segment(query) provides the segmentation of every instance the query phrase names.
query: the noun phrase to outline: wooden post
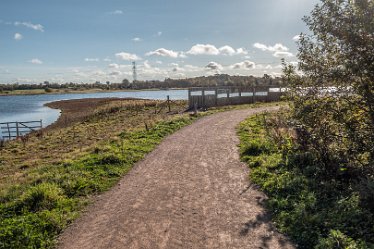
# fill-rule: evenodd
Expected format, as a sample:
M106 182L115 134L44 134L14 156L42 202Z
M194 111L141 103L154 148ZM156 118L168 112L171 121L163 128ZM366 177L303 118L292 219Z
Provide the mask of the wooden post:
M8 131L9 140L11 140L11 134L10 130L9 123L7 123L7 127Z
M256 99L255 93L256 95L256 89L254 85L252 90L253 92L252 100L253 98L252 103L255 103Z
M205 89L202 89L202 106L205 110L206 106L204 105L206 104L205 99Z
M171 112L170 100L170 96L168 94L167 96L167 102L168 108L168 112Z
M241 104L245 103L242 101L241 91L241 87L238 88L239 99L239 103Z
M40 128L43 128L42 119L40 121ZM122 104L122 103L121 102L121 104Z
M191 89L188 89L188 95L189 107L192 108L194 103L192 103L191 94Z
M17 120L16 122L16 133L17 139L19 136L19 124Z
M216 86L215 91L215 106L218 106L218 90Z

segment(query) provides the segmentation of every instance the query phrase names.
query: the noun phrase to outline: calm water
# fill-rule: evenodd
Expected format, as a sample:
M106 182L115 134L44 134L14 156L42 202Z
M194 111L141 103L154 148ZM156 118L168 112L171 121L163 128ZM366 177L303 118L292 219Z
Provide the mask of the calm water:
M0 96L0 122L29 121L43 120L43 127L44 127L56 121L60 114L59 110L49 108L44 106L45 103L61 100L89 98L121 97L129 97L147 99L166 100L168 94L172 100L184 100L188 98L188 90L165 90L163 91L144 91L122 92L89 93L85 94L51 94L16 96Z

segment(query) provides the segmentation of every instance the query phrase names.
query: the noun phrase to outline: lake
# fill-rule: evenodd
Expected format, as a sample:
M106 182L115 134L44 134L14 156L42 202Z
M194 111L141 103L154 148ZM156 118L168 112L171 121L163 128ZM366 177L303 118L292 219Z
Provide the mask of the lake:
M168 94L171 100L188 100L188 90L159 90L157 91L138 91L116 92L108 92L73 94L52 94L30 95L0 96L0 123L4 122L25 121L30 121L43 120L43 127L44 127L56 121L60 114L61 111L44 106L44 104L55 101L72 99L93 98L104 98L111 97L126 98L130 97L135 98L161 100L166 100Z

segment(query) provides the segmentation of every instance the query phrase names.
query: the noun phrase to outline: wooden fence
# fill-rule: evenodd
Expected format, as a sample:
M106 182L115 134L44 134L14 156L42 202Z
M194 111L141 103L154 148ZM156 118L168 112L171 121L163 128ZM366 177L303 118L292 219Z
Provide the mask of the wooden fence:
M197 108L207 108L217 106L253 103L258 102L266 102L279 101L284 92L282 88L273 86L253 86L249 87L207 87L189 88L188 94L189 106L190 109Z
M0 123L0 140L10 140L14 138L17 138L33 131L35 131L42 128L43 125L41 120L37 121L17 122L10 122Z

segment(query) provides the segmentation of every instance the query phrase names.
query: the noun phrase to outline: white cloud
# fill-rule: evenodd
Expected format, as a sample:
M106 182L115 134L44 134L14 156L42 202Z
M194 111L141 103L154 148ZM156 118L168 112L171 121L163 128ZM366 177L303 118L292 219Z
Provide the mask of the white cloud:
M108 65L109 68L118 69L120 68L120 65L115 63L112 63Z
M213 45L209 44L195 44L189 51L185 52L188 54L195 55L224 55L228 56L241 55L245 55L249 53L243 48L241 48L235 49L228 45L223 46L219 48Z
M161 65L162 63L163 65L163 62L159 60L157 60L156 63Z
M273 56L276 57L281 58L288 57L292 57L293 55L292 53L284 51L278 51L274 53Z
M156 35L156 36L160 37L163 33L160 31L158 31Z
M128 53L124 52L119 52L121 53L116 53L115 56L120 59L130 61L140 60L142 59L135 54Z
M123 11L121 10L113 10L115 11L108 12L108 14L113 15L122 15L123 13Z
M233 69L243 69L247 70L251 69L255 69L256 67L255 63L251 61L245 60L245 61L233 64L231 67Z
M13 24L16 26L24 26L28 28L30 28L37 31L44 32L44 27L40 24L33 24L30 22L18 22L18 21Z
M238 48L237 50L237 54L242 55L247 55L248 53L248 51L246 49L242 48Z
M23 39L23 35L19 33L15 33L14 38L16 41L22 40Z
M84 60L87 62L99 62L100 61L99 58L85 58Z
M231 47L227 45L225 46L224 46L218 49L221 54L226 55L231 55L229 56L236 54L236 50Z
M35 59L31 59L29 62L33 64L38 64L39 65L44 63L39 59L37 58L33 58Z
M110 76L118 76L122 75L122 72L118 71L113 71L108 74Z
M265 69L269 70L274 68L270 65L266 65L265 68Z
M161 48L157 49L157 50L146 53L146 56L151 56L153 55L165 57L177 58L179 55L179 53L172 50L169 50L164 48Z
M243 48L239 48L236 50L230 46L226 45L218 49L221 55L226 55L230 56L237 55L245 55L249 53Z
M197 44L192 47L191 48L187 53L187 54L198 55L217 55L221 52L213 45L207 44Z
M261 51L273 52L273 56L276 57L280 58L285 57L292 57L293 55L292 53L288 52L289 50L289 48L279 43L277 43L273 46L268 46L264 44L259 43L255 43L253 46L258 49L263 50Z
M102 60L105 62L111 62L111 59L107 57L104 59Z
M135 42L140 42L144 40L140 39L142 38L136 37L131 40Z
M96 70L92 72L92 76L96 77L105 76L106 74L103 70L99 69L100 70Z
M146 60L146 62L145 60L143 64L146 69L149 69L153 67L150 65L148 60Z
M184 66L184 68L188 71L197 71L201 70L201 68L193 65L188 65L190 64Z
M300 40L301 36L299 35L297 35L293 37L292 40L296 42L298 42Z
M207 69L212 70L216 70L218 71L223 69L223 66L216 62L212 62L208 63L205 67Z
M261 51L278 52L284 52L289 50L290 49L279 43L277 43L273 46L268 46L264 44L259 43L255 43L253 46L258 49L263 50Z
M187 56L185 52L179 52L179 57L182 58L187 58Z
M256 69L261 69L268 70L273 69L273 66L269 65L263 65L259 64L261 65L256 65Z

